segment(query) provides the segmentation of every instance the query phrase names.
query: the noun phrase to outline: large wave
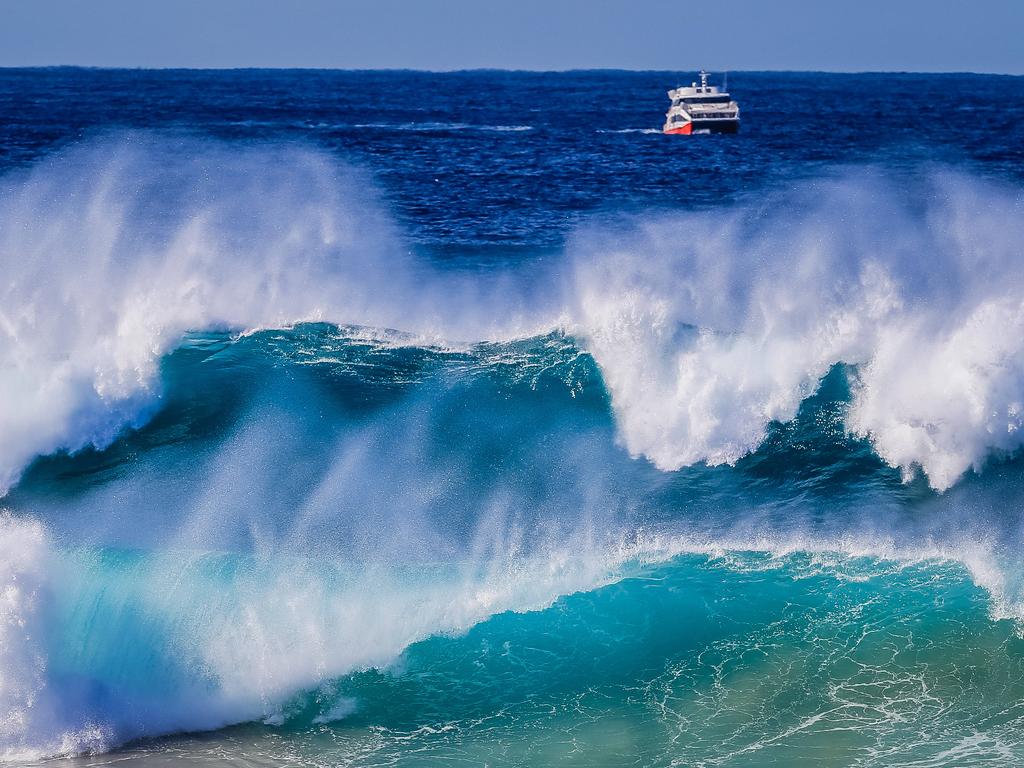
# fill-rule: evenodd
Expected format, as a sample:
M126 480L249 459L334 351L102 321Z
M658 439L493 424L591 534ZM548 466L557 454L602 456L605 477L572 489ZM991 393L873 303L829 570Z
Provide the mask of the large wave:
M556 322L551 318L517 317L514 297L493 306L480 295L501 296L502 287L452 276L444 279L407 252L366 179L313 151L284 146L245 149L190 140L159 140L141 135L68 150L23 173L8 174L0 201L0 266L5 274L0 303L0 491L7 490L33 456L109 443L122 428L145 422L155 401L157 363L189 330L282 327L308 319L411 331L433 340L524 334Z
M0 212L0 263L4 268L0 384L0 488L7 488L35 455L108 443L121 428L143 422L154 403L157 363L190 329L274 327L314 319L407 331L433 342L507 339L562 327L584 340L605 374L626 446L667 470L699 462L730 463L757 447L771 421L788 421L834 363L857 365L857 393L847 421L850 430L870 437L883 459L911 474L919 466L940 491L995 451L1018 449L1024 388L1020 293L1021 193L960 175L936 172L906 183L864 173L848 173L738 208L646 217L618 226L592 226L574 236L565 261L539 276L443 273L409 252L364 178L309 150L275 147L241 149L214 144L136 138L70 150L23 173L7 176Z
M488 270L439 263L410 251L367 177L313 150L273 145L242 148L192 139L136 136L71 148L0 181L0 487L10 511L0 524L0 753L11 759L105 748L137 736L283 717L293 695L355 670L391 664L409 644L435 633L460 632L499 611L541 608L563 594L607 583L629 562L732 550L835 552L900 560L957 559L989 590L999 615L1022 615L1016 486L1019 469L956 481L994 455L1019 449L1024 382L1023 280L1015 266L1023 238L1020 191L941 170L898 180L868 171L844 172L759 201L717 209L596 221L576 232L559 259Z

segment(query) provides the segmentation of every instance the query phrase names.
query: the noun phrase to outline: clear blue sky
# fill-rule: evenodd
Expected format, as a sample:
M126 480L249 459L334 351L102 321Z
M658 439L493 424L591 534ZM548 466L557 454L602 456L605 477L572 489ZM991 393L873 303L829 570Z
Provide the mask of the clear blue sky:
M452 69L485 67L535 69L601 68L652 69L760 69L962 71L1024 73L1024 0L717 0L455 0L33 0L0 0L0 66L65 64L128 67L304 67Z

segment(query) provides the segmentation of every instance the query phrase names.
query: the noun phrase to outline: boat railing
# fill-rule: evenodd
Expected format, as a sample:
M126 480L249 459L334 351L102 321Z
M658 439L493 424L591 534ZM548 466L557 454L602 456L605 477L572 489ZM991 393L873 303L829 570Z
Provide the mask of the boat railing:
M691 115L721 114L725 116L738 114L739 110L738 105L718 106L711 106L699 105L700 108L692 108L697 105L687 105L687 110Z

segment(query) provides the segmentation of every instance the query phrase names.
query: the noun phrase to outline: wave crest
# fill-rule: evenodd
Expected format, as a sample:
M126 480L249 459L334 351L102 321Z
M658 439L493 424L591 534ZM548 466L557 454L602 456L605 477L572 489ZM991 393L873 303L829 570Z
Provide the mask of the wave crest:
M1018 268L1024 236L1020 193L958 175L934 174L906 188L863 172L817 183L761 205L643 219L619 231L596 230L580 234L573 247L577 262L574 315L608 382L625 446L669 471L701 461L711 464L733 463L759 446L771 421L789 421L833 364L855 366L854 398L845 423L855 434L869 437L881 457L910 476L920 466L935 489L946 490L970 467L979 468L991 450L1015 450L1021 446L1021 404L1024 400L1024 338L1022 331L1024 277Z
M576 232L563 261L526 271L447 271L410 254L364 178L311 150L265 146L249 148L133 135L128 140L81 147L6 180L0 215L0 262L8 278L0 289L0 488L5 493L35 456L109 443L122 429L146 422L159 402L158 363L190 330L276 328L311 319L409 331L421 343L510 339L562 328L582 339L606 378L623 443L667 471L699 462L729 465L758 447L771 421L788 422L834 364L846 363L856 372L846 428L870 439L880 456L910 477L920 468L935 489L946 489L991 453L1019 449L1024 398L1022 278L1017 265L1024 236L1020 192L960 175L933 172L908 183L860 172L808 183L790 194L721 209L636 218L624 226L593 225Z

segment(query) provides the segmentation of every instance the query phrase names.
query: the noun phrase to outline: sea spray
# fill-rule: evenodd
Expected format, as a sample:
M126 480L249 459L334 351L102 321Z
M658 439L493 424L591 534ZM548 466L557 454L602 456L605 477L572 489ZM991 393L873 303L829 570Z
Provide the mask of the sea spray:
M178 345L186 331L283 327L306 319L406 330L433 339L458 340L519 332L513 295L496 319L489 298L502 295L502 284L481 291L481 283L440 276L402 247L395 228L359 175L308 149L275 146L240 150L213 142L134 135L70 149L30 170L6 175L0 211L0 264L7 278L2 289L0 317L0 491L7 490L33 456L108 444L121 429L147 421L160 391L156 375L160 357ZM531 329L550 327L555 322L528 316Z
M732 573L780 570L824 588L798 598L813 603L839 582L907 584L897 575L910 567L963 592L964 574L985 588L992 617L1020 617L1018 412L1020 398L1019 191L941 171L906 187L879 173L842 172L758 204L590 222L534 274L447 269L410 249L358 176L316 151L143 136L82 147L4 179L0 257L12 280L3 287L0 462L12 516L5 521L3 702L10 711L1 746L11 758L107 749L128 739L254 721L283 725L369 711L344 691L358 675L398 668L432 636L461 636L504 611L539 610L628 576L685 593L701 583L703 559ZM1005 642L1006 628L986 626L985 642ZM974 624L987 617L970 593L966 599ZM558 622L564 601L536 619ZM674 558L680 573L650 568ZM324 699L310 714L307 697Z
M946 490L969 468L979 469L992 451L1013 451L1021 445L1024 366L1022 279L1018 264L1024 239L1021 192L944 171L903 189L877 173L851 172L821 180L755 206L639 218L616 230L581 231L570 249L577 261L574 312L577 331L602 368L626 447L668 471L698 462L733 463L759 446L770 422L787 422L834 364L851 366L855 395L845 423L853 433L870 438L881 457L910 476L920 467L934 488Z

